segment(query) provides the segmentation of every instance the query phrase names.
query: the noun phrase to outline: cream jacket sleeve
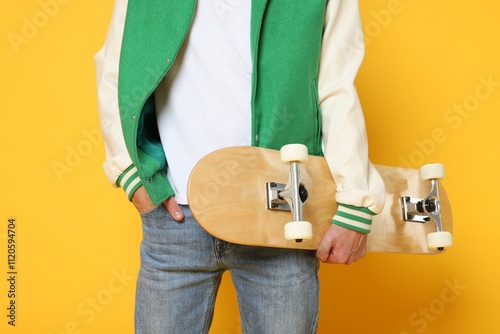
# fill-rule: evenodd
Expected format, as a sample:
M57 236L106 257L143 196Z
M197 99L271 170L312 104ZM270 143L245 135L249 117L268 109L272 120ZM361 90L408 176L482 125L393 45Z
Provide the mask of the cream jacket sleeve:
M322 132L325 157L337 186L336 201L340 203L339 212L342 217L337 215L333 222L350 228L358 226L361 232L370 232L371 216L382 211L385 200L385 187L382 179L368 159L368 147L364 116L354 83L355 78L364 56L363 32L360 18L358 2L354 0L330 0L327 9L321 55L319 82L319 99L322 116ZM367 225L348 219L364 211Z
M133 165L132 161L126 147L122 131L118 103L118 77L120 53L128 1L126 0L116 0L114 7L110 24L104 45L97 53L94 58L96 66L97 82L98 106L106 153L106 159L104 165L105 172L109 180L113 186L121 186L130 198L133 193L140 185L140 181L137 175L137 171Z

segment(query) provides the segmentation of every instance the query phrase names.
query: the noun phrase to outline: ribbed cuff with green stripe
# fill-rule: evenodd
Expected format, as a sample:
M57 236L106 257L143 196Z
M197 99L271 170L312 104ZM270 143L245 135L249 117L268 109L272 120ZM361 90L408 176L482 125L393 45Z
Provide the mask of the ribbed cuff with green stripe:
M120 176L117 181L117 185L123 188L126 193L129 200L131 201L133 195L138 188L142 186L142 182L139 177L137 168L133 165L129 166Z
M332 223L343 227L363 233L368 234L371 230L372 218L375 214L370 210L364 207L358 207L339 203L337 212L333 218Z

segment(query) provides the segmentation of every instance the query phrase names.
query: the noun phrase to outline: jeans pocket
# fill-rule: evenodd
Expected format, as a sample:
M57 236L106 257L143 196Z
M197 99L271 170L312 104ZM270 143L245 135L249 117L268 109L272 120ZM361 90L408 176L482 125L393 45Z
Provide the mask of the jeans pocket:
M142 219L147 218L151 216L152 216L164 206L163 203L159 205L148 211L144 212L140 212L139 214Z

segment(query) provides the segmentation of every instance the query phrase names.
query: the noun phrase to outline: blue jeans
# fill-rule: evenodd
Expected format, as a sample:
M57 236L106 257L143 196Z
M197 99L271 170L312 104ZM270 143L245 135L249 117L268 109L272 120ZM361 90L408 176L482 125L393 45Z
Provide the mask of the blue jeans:
M179 224L172 219L164 206L160 206L150 212L141 215L143 222L143 240L141 244L141 264L137 286L135 318L136 334L163 334L167 333L192 334L207 333L212 321L215 300L223 272L229 270L236 290L243 332L248 334L315 333L317 328L319 287L318 273L319 263L313 251L306 251L271 248L251 247L229 243L213 237L204 231L195 220L187 206L183 206L185 220Z

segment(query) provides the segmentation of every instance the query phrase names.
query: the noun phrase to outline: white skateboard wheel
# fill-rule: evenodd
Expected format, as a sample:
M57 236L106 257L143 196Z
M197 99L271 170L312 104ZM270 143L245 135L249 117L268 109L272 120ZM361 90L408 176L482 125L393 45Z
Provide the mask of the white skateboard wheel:
M431 164L423 165L420 169L420 175L422 180L441 179L445 178L445 170L444 165L443 165L439 163L435 163Z
M294 221L286 224L284 228L285 234L285 240L307 240L312 239L313 232L312 231L312 226L309 222L305 221Z
M281 161L284 163L299 162L303 162L307 160L308 158L308 151L307 146L306 146L302 144L287 144L282 147L280 151L281 155Z
M429 249L437 250L440 249L440 250L448 248L452 246L453 245L453 241L452 234L449 232L444 231L442 232L433 232L428 234L427 237L427 241Z

